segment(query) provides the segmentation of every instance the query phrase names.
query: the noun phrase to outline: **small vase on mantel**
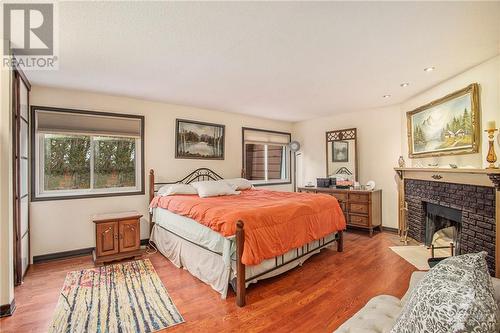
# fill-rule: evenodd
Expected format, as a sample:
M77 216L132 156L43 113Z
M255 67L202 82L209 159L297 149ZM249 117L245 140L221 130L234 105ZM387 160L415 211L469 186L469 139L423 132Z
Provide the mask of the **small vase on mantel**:
M404 158L402 157L404 156L399 156L398 163L398 164L400 168L404 168L406 163L405 162Z

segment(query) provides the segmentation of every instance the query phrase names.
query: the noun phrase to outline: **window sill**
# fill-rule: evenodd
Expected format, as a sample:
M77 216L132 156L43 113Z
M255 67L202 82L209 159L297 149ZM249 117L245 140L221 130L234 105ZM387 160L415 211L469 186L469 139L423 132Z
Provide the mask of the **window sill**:
M79 195L77 194L73 195L55 196L43 196L37 197L32 194L31 202L46 201L64 200L83 199L95 198L106 197L131 196L138 195L144 195L146 191L142 190L140 191L123 192L107 193L103 193L83 194Z
M271 182L266 182L252 183L254 187L267 186L284 185L288 185L293 183L290 181L279 181L273 182L269 181Z

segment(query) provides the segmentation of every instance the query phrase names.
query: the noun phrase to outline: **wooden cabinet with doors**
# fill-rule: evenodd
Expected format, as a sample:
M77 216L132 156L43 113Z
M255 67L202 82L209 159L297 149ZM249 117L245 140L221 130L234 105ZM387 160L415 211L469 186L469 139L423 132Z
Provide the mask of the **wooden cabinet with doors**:
M340 206L345 215L347 226L365 229L369 230L370 238L373 234L373 229L375 228L382 229L382 190L355 190L331 188L309 187L299 187L298 192L319 193L323 193L331 195L337 198Z
M113 214L107 214L95 215L92 220L95 224L96 240L96 246L94 252L94 262L98 265L108 262L127 258L140 257L143 252L140 248L140 218L143 216L136 211Z

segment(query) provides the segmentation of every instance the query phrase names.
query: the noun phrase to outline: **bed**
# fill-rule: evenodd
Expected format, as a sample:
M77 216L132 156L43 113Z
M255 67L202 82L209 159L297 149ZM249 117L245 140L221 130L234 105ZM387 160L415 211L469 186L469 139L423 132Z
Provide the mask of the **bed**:
M345 227L345 218L336 199L328 195L282 192L252 189L241 191L240 195L206 198L200 198L196 195L176 195L165 197L155 195L162 185L180 183L189 184L196 181L210 180L217 181L223 178L208 168L201 168L194 171L181 180L173 182L156 182L154 170L150 170L149 187L151 234L150 238L160 252L179 268L185 268L193 275L209 285L225 298L230 286L235 290L237 306L244 306L246 302L246 289L249 284L283 273L303 263L309 258L323 249L336 244L338 253L343 251L343 231Z

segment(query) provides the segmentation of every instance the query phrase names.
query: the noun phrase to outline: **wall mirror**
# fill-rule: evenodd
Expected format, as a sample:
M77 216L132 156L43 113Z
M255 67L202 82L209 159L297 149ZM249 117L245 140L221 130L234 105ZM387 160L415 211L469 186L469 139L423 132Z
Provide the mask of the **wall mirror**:
M346 129L330 131L326 132L326 157L327 177L343 176L348 179L356 181L358 180L357 151L357 131L355 127L350 129Z

